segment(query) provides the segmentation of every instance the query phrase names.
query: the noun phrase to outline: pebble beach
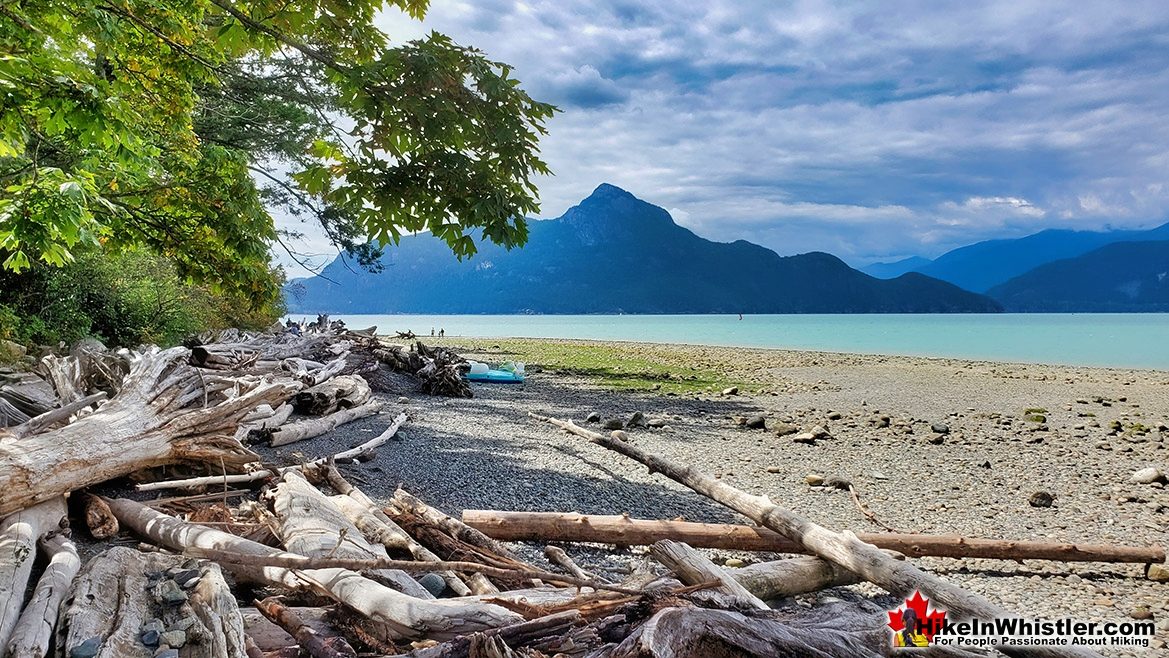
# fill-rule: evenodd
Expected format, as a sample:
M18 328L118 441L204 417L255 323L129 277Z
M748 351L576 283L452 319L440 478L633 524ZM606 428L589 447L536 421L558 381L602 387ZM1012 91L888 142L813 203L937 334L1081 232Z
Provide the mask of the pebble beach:
M548 367L533 359L532 350L581 345L582 341L447 339L444 344L482 361L530 360L524 385L475 385L473 399L430 398L407 389L385 392L386 411L308 443L275 450L274 459L314 458L371 438L401 409L411 415L406 427L368 463L345 466L346 475L373 497L385 499L400 485L454 516L471 509L628 514L637 518L746 523L742 517L628 459L526 416L530 412L571 420L598 430L623 424L631 442L670 460L689 464L749 492L763 495L832 530L882 531L858 510L847 491L820 483L847 479L881 523L898 531L988 538L1165 546L1169 541L1169 492L1162 478L1146 483L1151 468L1169 473L1169 372L792 351L627 343L587 343L611 351L617 360L657 356L737 383L722 389L673 391L659 385L617 388L582 369ZM1146 576L1144 565L926 558L919 565L1028 616L1109 621L1153 620L1159 629L1150 648L1100 648L1107 656L1169 656L1169 584ZM617 578L645 563L644 548L566 545L577 562ZM859 585L808 595L806 600L844 598L878 610L896 601L873 586ZM778 556L710 550L715 563L751 563ZM542 563L542 545L517 545L530 560ZM657 374L665 381L687 375Z

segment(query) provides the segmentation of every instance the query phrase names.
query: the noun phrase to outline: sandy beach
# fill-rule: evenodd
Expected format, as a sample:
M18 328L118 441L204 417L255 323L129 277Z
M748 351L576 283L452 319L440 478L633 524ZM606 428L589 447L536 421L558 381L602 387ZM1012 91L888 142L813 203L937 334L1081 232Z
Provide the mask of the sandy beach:
M952 533L988 538L1148 545L1168 542L1169 493L1163 485L1130 482L1133 472L1152 465L1169 471L1169 371L1088 368L770 350L571 341L447 339L444 343L482 361L526 360L530 375L523 386L476 385L474 399L428 398L405 389L385 394L389 414L405 408L412 420L373 462L345 467L369 494L386 498L399 483L446 512L489 509L628 514L638 518L744 522L729 511L621 456L526 417L530 411L585 423L589 413L624 421L637 411L661 426L628 429L632 443L674 461L690 464L752 493L762 494L834 530L881 531L857 510L846 491L807 484L809 476L848 478L881 522L901 532ZM1118 621L1152 617L1159 626L1154 650L1104 649L1106 655L1161 655L1169 638L1169 584L1150 581L1139 565L925 558L921 565L1026 615ZM314 442L276 451L276 458L325 455L382 429L387 414L352 424ZM642 562L642 550L566 547L582 563L618 575ZM856 586L819 593L819 597L850 598L877 609L893 600L872 586ZM786 422L804 431L820 425L831 436L807 445L773 430ZM710 551L717 563L732 557L753 563L773 556ZM1051 507L1034 507L1028 501L1039 491L1054 497ZM762 415L766 429L751 429L743 423ZM723 385L737 386L738 394L723 394ZM524 554L542 561L535 545Z

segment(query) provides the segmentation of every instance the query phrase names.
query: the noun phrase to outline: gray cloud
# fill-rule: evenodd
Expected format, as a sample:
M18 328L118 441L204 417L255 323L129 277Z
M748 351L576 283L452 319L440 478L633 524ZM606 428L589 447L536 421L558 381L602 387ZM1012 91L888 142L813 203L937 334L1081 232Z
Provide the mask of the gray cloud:
M930 256L979 239L1019 235L1050 227L1141 226L1164 222L1169 211L1169 122L1169 16L1160 0L1059 3L918 1L893 3L749 0L678 3L661 0L547 0L507 1L435 0L423 26L387 14L382 22L391 35L406 39L433 28L511 64L532 94L563 106L541 148L557 176L540 181L544 216L557 216L603 181L621 186L649 201L677 211L679 222L714 240L750 239L785 253L825 249L854 262L918 253Z

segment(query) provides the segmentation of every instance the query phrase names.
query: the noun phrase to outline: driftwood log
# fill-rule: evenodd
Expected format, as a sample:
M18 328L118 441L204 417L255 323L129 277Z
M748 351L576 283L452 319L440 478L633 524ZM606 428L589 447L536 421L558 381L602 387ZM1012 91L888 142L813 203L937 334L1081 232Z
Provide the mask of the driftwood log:
M356 407L368 401L372 394L369 384L361 377L354 375L340 375L297 393L293 400L295 410L301 414L317 416L324 416L338 410Z
M324 636L300 619L296 613L274 598L270 597L254 602L256 609L272 622L278 625L294 638L299 646L314 658L356 658L356 653L344 638L339 636Z
M67 517L64 497L57 497L5 517L0 522L0 649L7 645L15 628L22 609L26 591L37 554L38 541L47 534L61 531Z
M308 557L329 556L363 559L389 557L384 546L367 541L364 536L327 497L296 471L285 473L282 480L275 488L273 509L279 524L277 531L282 544L290 552ZM434 597L408 574L398 570L377 570L366 575L412 597L425 599Z
M305 419L268 429L259 430L259 435L268 437L270 445L275 447L313 438L329 432L344 424L366 417L380 413L383 404L377 400L355 407L342 409L325 416Z
M40 547L49 558L49 562L39 580L29 602L17 621L6 647L0 654L10 658L43 658L47 655L57 622L59 609L81 565L76 546L64 533L56 533L41 539Z
M344 479L333 463L329 463L323 468L325 477L331 486L341 494L331 499L340 511L370 540L386 547L407 552L416 560L427 562L439 562L440 558L409 535L392 520L363 492ZM457 596L470 595L474 591L453 572L446 571L438 573ZM476 595L498 592L481 574L474 574L472 582L487 581L486 588L481 583Z
M115 547L104 553L101 559L90 560L75 581L61 614L56 647L66 656L82 645L96 644L98 658L151 657L156 649L142 642L143 624L156 618L166 627L181 621L187 626L183 655L193 658L244 658L245 652L242 620L236 602L216 564L204 563L196 567L198 584L185 591L185 600L168 604L164 592L182 588L165 575L160 578L147 575L174 573L184 571L185 558L158 553L145 553L124 547Z
M465 510L461 516L464 523L498 540L520 541L590 542L623 545L649 545L661 539L673 539L700 548L786 553L807 553L808 549L776 532L764 527L657 520L642 520L620 515L585 515L573 513ZM1119 563L1163 563L1167 557L1161 546L1121 546L1102 544L1080 544L972 538L955 535L931 535L892 533L857 533L859 540L911 557L989 558L1011 560L1036 559L1072 562L1089 561Z
M293 465L273 470L255 465L257 469L248 473L219 476L206 476L176 480L152 482L136 485L137 491L150 491L175 488L191 488L218 485L240 484L269 479L288 471L320 467L330 460L341 461L360 458L372 454L375 449L391 439L408 417L405 413L400 413L382 434L354 448L301 465Z
M769 606L753 594L720 567L716 566L704 555L686 544L669 540L662 540L651 546L651 553L655 559L676 574L681 582L688 585L698 585L710 582L720 583L715 590L731 598L736 605L732 607L748 607L760 610L770 610Z
M111 508L122 524L157 544L174 550L212 556L239 578L292 590L309 589L329 597L392 630L395 637L446 640L465 633L505 626L520 621L519 615L497 605L464 599L429 601L413 598L363 577L353 570L339 567L305 568L308 558L279 550L206 527L184 522L125 499L110 500ZM225 551L236 556L254 556L260 564L233 563L223 559ZM264 561L279 562L283 558L297 566L263 566Z
M909 596L918 591L942 608L952 611L958 616L983 619L1012 616L1012 612L978 595L947 582L939 577L921 570L908 561L899 561L871 544L864 543L851 533L837 533L810 521L762 497L751 495L690 467L674 463L645 451L621 439L606 436L577 426L570 422L532 415L538 419L551 423L601 446L645 464L653 472L660 473L795 541L809 551L854 573L898 596ZM1001 652L1014 656L1041 656L1055 658L1099 658L1099 653L1085 649L1065 648L1055 651L1044 648L1002 647Z
M0 516L92 484L120 477L140 469L183 461L237 468L258 458L232 438L240 419L262 403L275 404L293 395L300 387L297 383L257 381L250 389L234 394L243 384L234 381L233 396L228 397L187 361L189 352L183 347L149 352L137 358L119 393L95 412L61 428L0 443Z

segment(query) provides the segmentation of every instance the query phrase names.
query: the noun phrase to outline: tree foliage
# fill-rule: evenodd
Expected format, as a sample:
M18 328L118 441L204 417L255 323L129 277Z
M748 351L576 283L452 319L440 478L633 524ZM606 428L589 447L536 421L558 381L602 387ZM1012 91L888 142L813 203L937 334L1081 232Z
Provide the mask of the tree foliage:
M178 275L262 302L279 294L269 266L269 250L278 235L266 206L277 204L319 220L335 243L369 262L376 254L366 243L390 244L406 232L429 230L446 241L459 257L475 252L474 234L511 248L527 239L523 217L538 210L533 175L549 173L536 144L555 108L531 99L511 76L510 68L438 34L396 46L373 23L378 12L392 6L420 19L427 0L258 0L0 0L0 257L6 270L25 271L37 261L59 267L94 245L113 252L146 246L173 262Z

